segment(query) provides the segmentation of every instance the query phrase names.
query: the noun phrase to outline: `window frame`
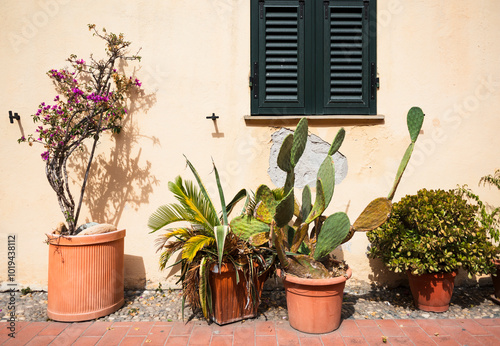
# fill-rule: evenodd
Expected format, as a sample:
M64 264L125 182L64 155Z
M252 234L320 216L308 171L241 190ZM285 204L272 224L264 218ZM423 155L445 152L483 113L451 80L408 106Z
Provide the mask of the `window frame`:
M378 81L376 69L376 0L330 0L326 1L276 0L251 0L251 75L250 79L251 93L251 116L285 116L289 115L306 116L349 115L375 115L377 109L376 105ZM361 9L362 17L363 36L362 47L362 94L365 98L365 103L343 101L335 102L328 101L328 88L329 79L324 77L329 71L330 65L323 62L329 58L326 48L331 38L324 35L329 31L332 19L332 12L333 8L354 8ZM268 7L279 8L293 8L297 10L298 21L298 37L304 41L298 42L297 63L298 72L297 85L297 99L290 102L266 100L265 87L265 61L264 36L258 34L264 31ZM323 17L328 3L328 18Z

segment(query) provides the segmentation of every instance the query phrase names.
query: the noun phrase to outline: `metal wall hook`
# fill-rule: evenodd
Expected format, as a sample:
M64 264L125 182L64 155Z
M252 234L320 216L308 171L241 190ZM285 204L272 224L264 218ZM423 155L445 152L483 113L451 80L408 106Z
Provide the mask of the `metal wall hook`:
M220 117L218 116L216 116L215 113L212 113L212 116L207 116L206 119L210 119L214 121Z
M14 113L14 115L12 115L12 111L9 111L9 115L10 123L12 124L14 123L14 119L19 121L20 119L20 115L19 117L18 113Z

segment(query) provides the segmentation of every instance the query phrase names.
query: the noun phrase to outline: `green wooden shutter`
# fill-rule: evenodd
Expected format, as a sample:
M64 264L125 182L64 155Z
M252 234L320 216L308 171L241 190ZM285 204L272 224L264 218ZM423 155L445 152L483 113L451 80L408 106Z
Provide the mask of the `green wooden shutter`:
M275 115L376 114L376 0L251 0L251 114L256 115Z
M330 0L324 2L322 26L323 45L321 54L317 48L319 64L323 67L318 78L322 86L322 97L318 106L318 113L327 114L375 114L376 110L375 99L376 86L372 87L372 81L376 72L375 49L376 45L375 18L376 10L375 1L359 0Z
M253 0L252 6L252 114L267 114L271 115L288 114L305 114L304 103L305 88L304 83L304 14L306 10L304 1L289 1L271 0L259 1Z

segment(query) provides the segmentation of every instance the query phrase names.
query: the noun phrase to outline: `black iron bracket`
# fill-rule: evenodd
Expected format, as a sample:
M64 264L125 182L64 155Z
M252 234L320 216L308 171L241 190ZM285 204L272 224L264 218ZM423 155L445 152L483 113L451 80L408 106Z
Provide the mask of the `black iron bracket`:
M12 124L14 123L14 119L19 121L20 119L20 115L19 117L18 113L14 113L14 115L12 115L12 111L9 111L9 115L10 123Z
M211 116L207 116L206 119L210 119L214 121L220 117L218 116L216 116L215 113L214 114L213 112Z

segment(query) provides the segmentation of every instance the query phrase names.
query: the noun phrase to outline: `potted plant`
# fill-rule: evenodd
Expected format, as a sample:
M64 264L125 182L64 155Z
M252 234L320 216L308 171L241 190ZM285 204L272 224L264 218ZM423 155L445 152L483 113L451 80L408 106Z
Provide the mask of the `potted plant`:
M246 190L239 191L230 203L226 205L217 169L214 164L214 170L223 212L220 217L194 166L187 159L187 163L196 179L198 187L190 181L177 177L174 182L169 182L169 189L179 202L161 206L151 215L148 223L151 233L160 230L166 231L157 240L158 249L161 253L160 258L160 268L164 269L172 255L179 251L181 252L181 259L172 265L181 264L180 280L183 290L183 311L185 301L188 301L193 310L201 308L204 317L221 325L256 316L264 283L274 266L274 255L270 249L254 246L236 236L228 225L228 216L237 202L247 196ZM185 222L180 227L164 228L176 222Z
M49 318L61 321L78 321L91 319L103 316L115 311L123 305L123 258L125 230L117 230L114 225L90 223L79 227L78 223L86 185L97 144L104 132L119 133L121 129L121 120L127 113L125 102L130 95L131 88L140 87L141 83L138 79L127 78L123 73L119 72L121 62L127 60L140 60L139 56L126 54L130 43L124 39L123 34L118 35L96 30L95 25L88 25L93 34L103 40L106 46L106 58L97 60L91 55L89 63L73 54L67 59L71 67L51 70L46 73L53 82L58 93L53 104L41 103L36 113L32 117L34 122L40 124L34 134L21 138L18 142L27 142L30 146L37 142L45 148L41 156L45 163L45 170L48 181L55 193L66 223L61 223L53 234L49 234L48 313ZM77 204L73 197L70 180L75 178L69 174L68 167L72 157L87 142L91 142L91 149L86 163L84 179L81 183L80 195Z
M332 155L340 148L345 136L345 129L340 129L318 171L314 204L311 197L311 189L307 186L303 189L300 206L294 196L294 170L304 150L308 134L307 118L300 120L294 133L285 138L277 158L278 167L287 173L285 185L281 188L273 190L263 184L257 189L254 200L241 216L232 220L231 225L234 232L256 246L270 240L277 252L284 281L290 325L296 329L309 333L326 333L338 328L341 321L341 307L345 283L352 273L345 263L332 260L330 254L336 247L352 238L355 231L368 231L376 228L385 222L390 214L392 205L391 201L410 157L423 122L424 114L420 108L414 106L408 113L407 120L411 141L398 170L396 178L388 197L378 198L371 202L352 225L346 213L338 212L326 217L322 215L333 197L335 176Z
M492 244L488 241L486 229L475 219L479 207L469 204L457 191L431 190L421 189L414 195L407 195L394 205L390 219L378 229L367 233L371 244L369 255L374 258L379 258L394 272L407 272L412 293L416 307L425 311L442 312L448 309L454 286L454 279L459 268L465 269L470 275L491 273L494 269L492 260L495 250Z
M500 231L499 227L500 223L500 207L494 208L483 203L478 195L474 194L473 191L466 186L462 186L457 189L458 192L470 202L478 206L478 215L477 213L478 222L487 230L489 239L496 248L496 257L494 261L496 271L491 274L494 288L494 293L491 297L495 303L500 304ZM493 186L500 190L500 170L496 170L495 173L485 176L480 179L479 184L488 185Z

